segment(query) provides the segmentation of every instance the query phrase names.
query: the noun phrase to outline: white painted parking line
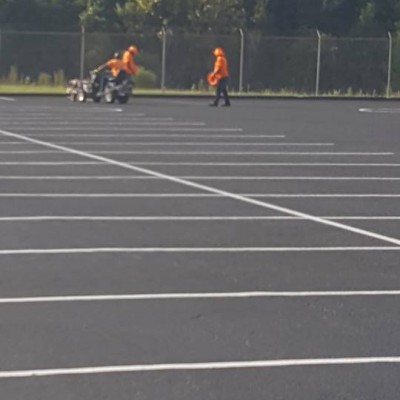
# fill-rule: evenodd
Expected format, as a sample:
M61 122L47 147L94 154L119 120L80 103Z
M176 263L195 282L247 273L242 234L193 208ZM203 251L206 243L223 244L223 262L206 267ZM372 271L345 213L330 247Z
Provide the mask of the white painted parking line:
M66 147L46 142L41 141L18 134L2 130L0 130L0 133L7 137L18 138L26 141L72 154L79 155L83 157L94 159L98 161L104 161L112 165L119 166L126 169L147 174L165 179L166 181L180 184L184 186L194 188L198 190L202 190L210 194L214 194L239 201L245 203L280 212L287 215L298 216L308 220L319 224L337 228L337 229L363 236L394 244L400 247L400 240L396 238L380 234L363 229L357 228L341 223L335 221L327 220L305 213L301 212L285 207L278 206L274 204L257 200L257 199L244 196L202 184L179 178L122 162L112 159Z
M260 147L261 146L319 146L321 147L326 146L334 146L334 143L320 143L316 142L314 143L308 142L301 143L291 142L133 142L135 141L127 142L88 142L59 142L55 141L54 144L67 145L92 146L163 146L174 146L178 147L183 146L235 146L245 147L254 146ZM19 144L22 142L9 142L13 144Z
M79 107L67 108L64 106L31 106L21 105L17 108L13 108L12 116L15 118L21 116L26 118L29 114L33 114L32 117L45 116L53 116L57 115L56 112L63 113L59 116L63 118L68 118L68 115L75 117L80 114L87 117L92 113L113 113L117 112L122 114L120 115L141 116L145 115L142 113L124 113L123 114L124 110L121 108L109 107L100 107L90 106L90 108L81 108ZM0 107L0 117L10 117L10 113L9 110L3 112Z
M225 199L230 197L222 194L212 193L43 193L39 192L35 193L4 193L0 193L0 198L86 198L168 198L208 198ZM400 194L372 194L334 194L336 193L328 194L270 194L248 193L241 193L234 196L246 197L250 200L261 198L329 198L327 199L336 198L400 198ZM280 209L284 209L284 207L275 206L270 209ZM299 213L299 215L309 215L307 214ZM311 220L311 218L305 218Z
M309 366L355 365L396 364L400 364L400 357L377 357L339 358L291 359L245 361L186 363L154 364L143 364L104 366L52 369L18 370L4 371L0 372L0 379L17 378L35 378L51 376L103 374L131 373L138 372L180 371L199 370L219 370L236 369L277 368L281 367L286 368L290 367Z
M87 154L95 153L98 154L136 154L159 155L291 155L314 156L326 155L333 156L353 155L374 156L391 156L395 153L385 152L374 152L370 153L364 152L293 152L295 151L288 152L280 151L282 152L252 151L178 151L138 151L124 150L116 151L112 150L106 151L99 151L95 149L84 149ZM13 150L9 151L0 151L0 154L59 154L64 152L61 150Z
M125 248L115 247L93 248L63 248L41 249L0 249L0 255L49 255L72 254L101 254L158 253L264 253L297 252L355 252L400 251L400 246L377 246L373 247L369 246L337 246L335 247L151 247Z
M206 123L202 122L146 122L132 121L122 126L106 126L102 125L97 127L89 126L80 127L76 126L69 126L67 123L63 128L61 123L56 123L54 127L48 126L52 124L48 123L41 127L37 126L28 126L21 128L25 131L66 131L64 130L73 131L79 131L83 130L88 131L116 131L130 131L134 127L160 126L163 127L178 127L182 126L195 127L201 127L206 125ZM34 125L38 125L37 123Z
M149 133L143 134L139 133L129 134L130 133L120 134L117 133L113 134L87 134L83 133L61 134L45 134L27 134L26 137L48 137L63 138L67 137L86 138L114 138L112 139L121 138L183 138L206 138L210 139L217 138L245 138L243 139L255 138L259 139L264 138L270 139L271 138L285 138L285 135L263 135L239 134L241 133L233 134L220 134L216 133L194 134L186 135L188 134L160 133ZM58 144L62 144L63 142L56 142L56 141L52 143ZM240 129L235 132L242 132ZM97 143L95 142L91 142L92 144ZM72 142L65 142L69 144ZM80 142L74 142L77 143L82 143Z
M400 177L346 177L303 176L217 176L219 175L213 176L177 175L178 178L200 180L224 180L233 181L237 180L252 181L261 181L265 180L278 181L349 181L400 181ZM41 176L29 175L19 176L15 175L13 176L0 176L0 180L165 180L162 178L153 176L145 175L92 175L87 176L83 175L75 176L59 175Z
M130 165L151 166L221 166L234 167L238 166L243 167L274 166L291 166L295 167L302 166L317 166L358 167L380 167L384 168L389 167L400 167L400 164L382 163L304 163L278 163L270 162L272 163L242 162L157 162L127 161L126 163ZM105 162L93 161L0 161L0 165L9 165L22 166L26 165L33 166L68 166L83 165L81 166L90 165L96 165L109 166L109 164Z
M129 117L124 117L118 116L118 120L110 120L110 118L101 118L96 117L96 122L101 121L101 126L125 126L129 123L144 122L171 122L175 119L171 117ZM65 125L70 126L75 126L77 125L85 127L88 125L93 127L93 121L81 120L68 120L64 116L64 118L45 119L41 118L36 119L35 126L39 126L44 125L48 126L52 124L56 124L57 126L61 126ZM8 119L2 117L2 122L4 122L9 126L15 127L22 126L32 126L32 118L21 119L19 116L17 122L13 116Z
M327 166L332 167L400 167L400 163L334 163L336 162L328 163L294 163L272 162L203 162L135 162L131 161L130 163L137 165L158 166L221 166L234 167L238 166L242 167L277 166L285 166L294 167L305 166L318 167L322 166L323 167Z
M94 165L111 166L104 162L90 161L0 161L0 165L19 166L79 166Z
M118 222L141 221L155 221L159 222L166 221L170 222L173 221L177 222L186 221L194 222L197 221L304 221L304 218L292 216L68 216L29 216L7 217L0 217L0 222L35 222L58 221L105 221ZM400 220L400 216L318 216L328 220L371 221L396 221Z
M264 298L307 298L314 297L318 298L331 297L396 297L400 296L400 290L362 290L358 291L265 291L243 292L228 292L206 293L165 293L143 294L122 294L98 295L51 296L0 298L0 305L5 304L53 303L78 302L135 301L158 300L176 300L229 299Z
M165 127L151 126L153 127L145 126L138 127L136 126L131 126L123 129L117 128L115 134L116 138L118 135L118 131L130 131L134 132L136 131L143 132L147 131L178 132L243 132L243 128L215 128L193 127ZM43 130L56 131L76 131L74 130L80 131L84 130L85 132L90 130L97 131L102 130L98 128L94 129L90 129L86 128L80 128L74 129L66 128L56 129L52 128L46 129L42 128L32 129L30 130L45 131ZM25 137L34 136L50 136L60 137L67 136L67 134L41 134L43 133L35 134L30 134ZM82 132L83 133L76 135L84 137L86 133ZM109 131L111 129L107 128L103 130ZM91 136L88 133L87 136ZM25 127L23 130L26 131Z
M15 98L1 96L0 99L0 100L12 102L16 101Z
M58 115L50 112L42 113L26 111L25 110L18 112L17 110L13 110L13 113L7 112L2 112L0 107L0 117L2 121L16 121L16 117L20 121L33 121L37 122L48 121L63 121L71 117L70 113L67 116L62 114ZM141 113L134 113L132 114L122 113L118 116L118 120L124 120L128 121L132 118L145 117L145 114ZM111 119L109 117L98 115L98 109L94 111L96 111L96 121L108 121ZM74 118L78 117L82 117L87 118L87 114L83 113L83 112L76 114L74 108L73 113ZM110 109L101 109L109 113ZM110 110L115 113L115 110Z
M360 107L359 112L366 113L385 113L396 114L400 113L400 108L361 108Z

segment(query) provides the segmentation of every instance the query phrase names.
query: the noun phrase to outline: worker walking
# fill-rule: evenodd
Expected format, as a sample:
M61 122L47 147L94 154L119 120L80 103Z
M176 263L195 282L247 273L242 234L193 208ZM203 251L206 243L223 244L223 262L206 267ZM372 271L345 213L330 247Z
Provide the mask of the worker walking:
M229 96L227 90L228 79L229 75L227 59L222 48L218 47L214 49L213 54L216 57L213 71L211 76L217 79L216 96L214 102L209 105L217 107L222 94L225 102L223 106L227 107L231 106Z

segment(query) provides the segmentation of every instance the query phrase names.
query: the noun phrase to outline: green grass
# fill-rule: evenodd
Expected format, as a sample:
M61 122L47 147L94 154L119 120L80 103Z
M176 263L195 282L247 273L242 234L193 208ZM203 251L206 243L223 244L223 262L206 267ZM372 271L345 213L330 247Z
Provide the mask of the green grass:
M22 95L27 94L57 94L61 95L66 93L66 88L62 86L29 84L18 84L14 85L8 84L0 84L0 94L18 94ZM141 95L153 95L157 96L164 95L205 96L214 96L214 89L211 87L209 91L187 90L172 90L168 89L164 90L158 89L147 89L135 88L134 93ZM260 92L243 92L242 95L247 96L259 96L272 97L276 96L285 97L289 97L293 96L300 97L313 97L314 93L297 92L286 90L276 91L267 90ZM385 96L375 93L353 92L349 90L347 91L335 91L328 93L322 93L321 97L371 97L376 98ZM231 95L240 95L240 94L231 90ZM398 96L398 93L392 93L393 98L394 97Z

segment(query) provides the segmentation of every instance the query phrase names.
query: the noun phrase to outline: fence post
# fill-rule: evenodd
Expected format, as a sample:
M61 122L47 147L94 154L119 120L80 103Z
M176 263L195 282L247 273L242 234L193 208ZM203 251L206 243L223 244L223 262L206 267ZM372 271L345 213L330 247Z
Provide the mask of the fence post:
M163 25L162 30L162 61L161 80L161 90L163 91L165 90L166 70L166 49L167 33L165 28Z
M391 85L392 65L392 36L390 32L388 32L389 44L388 64L387 84L387 90L386 94L387 98L389 98L391 94Z
M317 61L316 77L315 96L319 96L320 77L321 57L321 47L322 37L319 31L320 30L317 30L318 42Z
M80 56L80 78L81 80L84 79L85 58L85 28L82 24L81 29L81 37Z
M1 77L2 67L2 31L0 28L0 75Z
M241 38L240 53L240 58L239 77L239 93L242 93L243 89L243 74L244 56L244 52L245 40L244 33L242 29L239 29L240 34Z

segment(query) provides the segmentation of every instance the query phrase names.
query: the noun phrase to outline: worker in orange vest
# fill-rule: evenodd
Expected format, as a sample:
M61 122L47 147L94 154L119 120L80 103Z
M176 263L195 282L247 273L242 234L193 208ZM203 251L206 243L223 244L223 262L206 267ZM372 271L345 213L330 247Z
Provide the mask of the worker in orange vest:
M138 50L136 46L132 45L129 48L124 51L122 56L122 60L125 65L126 70L129 76L130 75L136 75L138 71L138 67L136 64L134 60L134 56L138 55Z
M224 96L225 104L222 106L228 107L231 105L227 90L228 79L229 75L227 59L222 48L218 47L214 49L213 54L216 58L215 60L213 72L212 72L211 76L216 78L218 80L216 90L216 96L214 102L209 105L217 107L222 94Z
M98 73L105 69L110 69L111 75L115 80L116 84L122 83L127 77L128 72L124 62L119 58L119 53L114 53L113 57L103 64L98 67L94 72ZM101 80L100 85L100 94L103 92L109 78L106 74Z

